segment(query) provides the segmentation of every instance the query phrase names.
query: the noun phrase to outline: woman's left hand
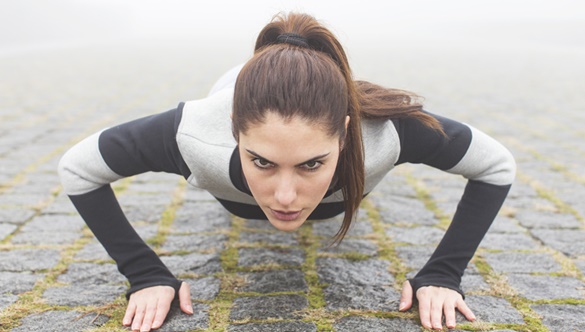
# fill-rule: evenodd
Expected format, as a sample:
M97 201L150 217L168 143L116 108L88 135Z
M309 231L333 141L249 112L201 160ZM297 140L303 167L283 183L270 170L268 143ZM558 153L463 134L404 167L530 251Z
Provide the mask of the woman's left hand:
M421 323L425 328L442 330L442 318L445 317L445 323L448 328L455 328L456 324L455 313L456 308L470 321L474 321L476 317L463 300L462 295L454 290L442 287L430 286L426 286L418 289L416 294L419 305L419 312ZM400 302L399 311L406 311L412 307L413 290L409 281L405 281L403 285L402 294Z

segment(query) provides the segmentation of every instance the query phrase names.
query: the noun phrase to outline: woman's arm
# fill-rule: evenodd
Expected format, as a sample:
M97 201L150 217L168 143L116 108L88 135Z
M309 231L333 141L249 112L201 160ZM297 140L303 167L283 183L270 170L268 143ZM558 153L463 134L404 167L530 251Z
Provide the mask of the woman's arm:
M456 291L464 297L463 292L460 288L461 278L466 267L497 214L506 197L514 178L516 166L511 153L491 137L472 127L443 117L433 115L442 123L446 137L412 119L394 120L401 142L401 153L397 164L408 162L413 163L423 163L451 173L462 175L469 179L452 221L442 240L429 260L413 279L409 280L413 290L412 294L417 295L418 290L426 286L444 287Z
M109 184L118 179L150 171L161 171L179 174L188 177L190 172L180 155L175 138L176 132L182 113L182 104L177 109L136 120L104 130L85 139L66 152L59 163L59 173L64 189L80 214L94 234L117 264L119 271L127 277L131 285L128 296L134 292L147 287L158 285L172 286L177 292L181 284L164 265L156 254L145 244L132 227L125 216Z

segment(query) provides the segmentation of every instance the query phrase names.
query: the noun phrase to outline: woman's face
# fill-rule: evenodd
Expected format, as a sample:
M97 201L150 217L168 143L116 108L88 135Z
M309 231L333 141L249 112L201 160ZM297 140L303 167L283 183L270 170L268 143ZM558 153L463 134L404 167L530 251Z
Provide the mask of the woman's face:
M239 133L239 151L241 158L243 172L251 192L272 225L280 230L291 231L300 227L321 201L330 185L335 172L340 150L339 137L330 135L321 127L298 117L294 117L288 121L275 112L267 112L264 122L249 126L247 133Z

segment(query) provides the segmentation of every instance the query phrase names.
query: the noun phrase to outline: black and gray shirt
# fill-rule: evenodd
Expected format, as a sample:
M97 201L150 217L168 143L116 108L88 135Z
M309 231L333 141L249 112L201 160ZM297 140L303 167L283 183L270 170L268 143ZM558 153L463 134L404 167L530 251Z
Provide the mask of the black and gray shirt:
M85 139L70 149L61 159L59 172L64 189L85 221L131 284L128 294L140 289L156 285L168 285L178 289L180 282L171 274L158 257L138 236L124 215L109 184L122 178L150 171L175 173L184 177L191 185L206 190L233 214L244 218L267 219L247 188L243 177L236 142L232 136L230 114L234 90L228 87L204 99L186 102L167 112L149 116L103 130ZM365 193L372 191L385 175L397 165L404 163L422 163L452 173L462 175L469 180L451 224L443 239L428 262L411 281L415 290L423 286L431 285L451 288L463 294L459 287L463 272L504 201L515 175L515 163L509 151L493 139L471 126L432 114L441 123L446 133L445 137L414 119L376 120L362 119L363 140L365 148ZM309 219L322 219L331 217L343 212L343 197L339 188L333 188L326 195Z

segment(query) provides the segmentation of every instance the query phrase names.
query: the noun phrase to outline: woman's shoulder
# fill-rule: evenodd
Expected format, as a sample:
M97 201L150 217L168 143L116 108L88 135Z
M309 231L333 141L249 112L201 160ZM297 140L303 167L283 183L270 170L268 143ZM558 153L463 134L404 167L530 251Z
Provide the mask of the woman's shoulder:
M236 145L231 132L231 122L230 115L232 107L233 95L233 89L225 89L212 95L202 99L188 101L183 104L181 119L177 132L179 136L189 137L208 142L212 144L220 145L227 144L231 146Z

